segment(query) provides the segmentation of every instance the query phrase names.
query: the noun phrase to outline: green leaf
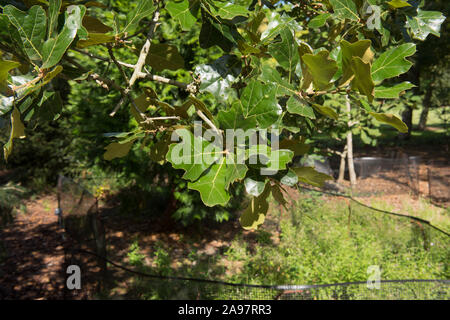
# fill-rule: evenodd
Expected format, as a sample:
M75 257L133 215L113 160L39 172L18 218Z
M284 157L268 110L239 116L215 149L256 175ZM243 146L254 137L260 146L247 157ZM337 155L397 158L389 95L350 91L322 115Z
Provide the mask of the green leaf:
M261 174L266 175L272 175L281 170L283 170L287 169L287 164L291 162L293 158L294 154L294 152L290 150L286 149L280 149L278 150L271 150L269 157L269 160L265 168L262 169Z
M334 13L337 17L344 19L348 19L354 21L359 21L359 18L356 5L353 0L329 0L331 5L332 5Z
M408 3L407 0L394 0L387 2L390 6L397 9L397 8L410 7L412 5Z
M0 58L0 93L3 93L7 87L7 81L9 73L9 71L20 66L20 63L15 61L4 60Z
M182 169L185 171L183 178L187 180L193 181L197 180L208 167L222 156L224 152L213 150L209 152L204 152L212 144L201 137L196 137L189 131L185 129L180 129L175 132L182 138L182 142L171 144L168 152L166 158L172 165L176 169Z
M189 99L192 103L196 109L202 111L214 124L215 120L212 114L203 102L194 96L192 95L188 97L190 98Z
M355 76L352 82L352 88L356 89L362 94L366 95L369 101L372 102L374 98L374 83L371 76L371 67L370 63L366 63L359 57L354 57L352 60L352 66L353 72Z
M47 38L51 38L53 37L53 33L56 32L57 24L58 26L58 21L59 13L61 8L62 0L52 0L54 1L50 1L49 5L48 14L48 34Z
M289 113L296 114L312 119L316 118L312 107L304 100L295 95L296 96L291 96L287 102L287 110Z
M221 129L241 129L246 130L256 128L257 125L255 117L250 118L246 119L242 108L242 104L236 101L228 111L224 110L220 110L217 116L218 121Z
M8 141L4 146L4 157L6 162L9 156L12 152L13 144L13 139L15 138L19 138L21 139L25 138L25 128L20 118L20 113L18 109L14 106L10 119L11 123L11 129L10 136Z
M206 174L202 175L197 181L188 183L188 188L190 189L199 191L202 200L205 205L210 206L220 205L224 205L230 200L230 196L226 189L227 187L227 179L228 175L227 171L226 158L224 157L217 163L212 165L206 172Z
M367 134L364 130L361 130L360 137L363 143L366 144L371 144L372 140Z
M371 40L360 40L356 42L352 43L343 40L340 44L342 55L342 68L343 74L341 80L340 79L341 86L348 84L352 80L354 76L354 71L352 67L352 60L355 56L361 58L363 62L368 63L372 63L374 55L371 49Z
M226 186L227 190L229 186L229 185L237 180L241 180L244 179L248 170L248 167L244 164L237 163L233 158L229 155L226 160L227 167Z
M253 196L257 197L262 194L265 189L265 186L267 182L267 180L259 181L261 180L255 180L249 177L247 177L244 181L245 188L247 193Z
M323 187L324 184L326 180L332 180L334 179L330 176L326 174L317 171L312 167L302 167L298 168L291 168L297 175L300 181L317 187Z
M235 90L232 86L238 76L241 72L242 66L241 60L234 55L224 55L210 64L199 65L195 69L195 73L199 76L201 81L200 92L210 92L220 102L226 102L231 98L237 98Z
M3 10L3 13L7 15L11 23L17 30L21 39L24 51L31 60L42 60L42 56L41 51L46 33L47 29L47 22L45 10L40 6L33 6L27 13L22 11L11 5L6 5Z
M408 132L408 128L406 124L395 115L393 114L369 112L370 116L371 115L377 120L381 122L392 126L398 130L399 132L406 133Z
M43 61L42 68L50 68L58 63L72 42L75 38L77 34L78 29L82 28L82 20L86 10L84 6L72 6L68 8L66 14L66 18L64 26L60 33L55 38L51 38L46 40L42 48L42 53Z
M102 33L89 33L88 35L88 39L84 40L79 40L76 45L76 47L81 48L85 48L94 45L102 44L107 43L111 43L115 42L115 36Z
M379 86L375 88L375 98L382 99L397 99L401 93L414 87L416 86L414 85L409 82L403 82L401 83L391 87Z
M184 0L180 2L169 1L165 7L166 9L173 18L179 20L181 26L184 31L189 31L193 27L197 20L200 6L199 5L199 1L192 1Z
M295 186L298 182L298 177L296 173L290 169L280 180L281 183L287 186L291 187Z
M436 11L424 11L420 9L417 9L417 15L413 16L407 16L407 24L411 29L414 38L419 40L424 41L430 33L438 37L440 36L440 28L446 17L440 12Z
M291 30L292 33L298 30L301 30L301 26L296 22L295 17L291 17L284 13L281 16L278 12L272 11L267 18L268 22L267 28L262 32L261 36L262 40L261 41L265 44L269 43L270 41L284 30L287 29Z
M232 19L237 16L247 16L249 12L247 8L243 6L234 4L227 2L222 3L218 2L215 2L217 9L213 6L210 7L212 12L215 16L219 16L224 19Z
M318 15L312 19L311 20L308 24L308 27L311 28L319 28L325 25L326 22L331 15L330 13L324 13Z
M280 31L282 41L269 45L269 53L276 59L280 66L281 66L288 71L290 75L294 70L296 66L299 61L299 55L297 49L297 45L290 29L285 28Z
M300 59L300 63L302 71L302 80L301 89L309 91L310 87L312 83L312 76L308 70L307 66L304 61L303 56L306 54L313 54L313 50L312 49L308 44L304 42L300 42L298 49Z
M368 112L373 112L373 110L368 102L364 99L360 99L359 102L362 107Z
M244 118L250 120L255 119L261 129L267 128L273 124L278 120L280 113L275 93L277 88L273 85L267 84L265 85L258 81L252 80L243 91L241 95L241 100L237 103L240 103L242 107Z
M152 67L155 71L160 72L164 70L176 70L184 68L184 60L178 51L177 47L172 45L164 44L152 44L146 60L146 63Z
M330 82L334 75L338 69L337 63L333 59L329 58L329 53L327 50L323 50L315 54L304 54L302 58L307 67L309 73L311 74L313 83L316 90L326 90L331 87L332 84Z
M9 97L5 97L1 95L0 96L0 116L3 116L10 111L13 107L14 98L13 96Z
M50 121L58 119L61 113L62 109L63 102L59 93L54 91L50 92L49 91L45 91L42 96L40 100L32 110L31 114L27 114L27 118L31 117L32 120L35 120L41 123L45 123L46 121Z
M120 143L116 142L112 143L105 147L106 151L103 156L105 160L109 161L116 158L120 158L126 156L129 152L134 142L134 140L124 143Z
M238 40L242 40L238 31L235 25L230 23L224 23L226 22L219 23L215 20L203 14L203 21L202 26L199 37L200 47L204 49L207 49L215 45L219 46L224 52L230 52L232 48L236 45Z
M122 31L123 33L127 32L128 33L136 28L139 23L143 18L147 17L151 18L151 16L155 10L156 9L153 5L153 1L151 0L140 0L135 8L131 11L129 13L127 16L127 21L126 25Z
M324 115L335 120L338 120L338 115L335 111L335 110L328 106L316 104L313 104L314 109L323 115Z
M248 44L242 40L238 40L238 48L241 53L245 55L256 54L262 53L261 52L261 50L255 47Z
M264 222L269 206L267 199L271 192L270 184L267 184L265 189L263 193L258 197L253 197L249 205L243 213L239 219L242 227L247 230L253 230L257 229L259 225L260 225Z
M411 56L416 52L416 48L415 44L411 43L407 43L391 49L381 54L379 58L374 61L372 68L372 77L375 82L380 82L386 79L390 78L395 77L408 71L413 63L405 59L407 57Z
M162 164L166 161L166 156L168 152L169 148L170 143L171 145L171 138L169 134L165 134L164 136L153 145L150 151L150 159L157 163Z
M104 24L98 19L94 17L88 16L84 16L83 21L82 19L82 24L86 29L89 33L97 33L101 34L102 33L106 33L113 30L112 28Z
M262 67L262 71L261 75L259 79L266 83L272 84L276 86L276 96L282 96L289 95L295 93L294 87L285 80L281 76L277 70L273 67L265 63Z
M272 187L271 191L272 195L276 201L286 209L288 208L286 206L287 202L284 198L283 192L281 190L280 186L276 184L275 183Z
M300 156L305 154L309 151L310 147L310 145L306 144L302 138L294 138L290 139L283 139L279 144L279 148L282 149L288 149L293 151L294 152L294 156Z

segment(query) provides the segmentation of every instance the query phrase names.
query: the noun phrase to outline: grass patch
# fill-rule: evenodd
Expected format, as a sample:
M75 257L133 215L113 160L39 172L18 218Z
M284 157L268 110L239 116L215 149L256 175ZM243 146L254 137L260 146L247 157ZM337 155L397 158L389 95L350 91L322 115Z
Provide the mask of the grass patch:
M448 263L450 256L448 237L434 230L412 223L408 219L391 217L352 203L350 214L348 203L343 200L322 198L316 194L307 193L301 196L290 208L289 212L281 214L279 210L272 210L270 219L274 223L268 223L255 233L251 241L242 235L238 235L227 249L212 256L206 256L194 250L184 255L184 259L173 258L170 248L166 248L160 244L154 249L151 265L144 265L136 244L131 247L129 256L140 257L133 264L143 271L154 274L183 276L210 279L219 279L236 283L282 285L305 284L327 284L344 282L367 281L369 266L380 266L382 280L410 279L449 279L450 271ZM133 279L132 289L128 290L128 297L148 299L201 298L239 298L237 291L230 292L230 288L218 285L206 285L192 282L137 278ZM444 213L438 211L424 200L416 211L408 213L439 223L443 227L449 227L449 217ZM373 203L383 209L392 210L387 204ZM280 226L274 227L278 221Z

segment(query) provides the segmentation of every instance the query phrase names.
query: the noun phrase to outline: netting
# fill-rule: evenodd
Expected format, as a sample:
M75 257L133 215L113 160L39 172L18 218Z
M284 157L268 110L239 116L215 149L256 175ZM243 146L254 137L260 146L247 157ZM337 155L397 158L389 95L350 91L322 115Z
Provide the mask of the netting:
M354 159L355 172L360 180L358 183L361 187L356 194L373 194L382 193L388 191L391 193L406 193L416 195L420 193L419 183L420 179L419 170L421 162L421 158L416 156L403 156L405 157L393 158L367 157L357 158Z
M134 288L135 292L128 292L130 298L147 299L186 300L446 300L450 299L450 280L382 280L376 285L363 282L346 283L323 285L310 285L264 286L240 284L201 283L191 280L181 280L153 279L147 280L143 277L136 278L140 286Z
M370 287L365 282L319 285L297 286L277 286L238 284L212 280L177 277L169 277L146 273L142 268L138 270L121 265L114 261L108 260L106 251L105 230L97 211L96 199L85 188L71 180L60 176L59 183L59 201L63 214L64 227L70 244L67 247L67 264L78 264L84 272L84 282L94 283L97 290L110 280L115 281L121 278L116 274L107 271L106 267L108 261L111 268L123 271L133 279L132 290L128 291L126 297L136 299L212 299L235 300L317 300L321 299L342 300L351 300L360 299L364 300L379 299L387 300L412 299L426 300L431 299L450 299L450 280L393 280L379 281L378 286Z
M435 202L440 203L450 203L450 161L432 161L427 169L428 187L428 194L430 199Z
M104 228L101 220L98 214L97 201L95 197L79 184L61 175L58 180L58 206L62 215L62 225L65 231L65 265L78 265L83 271L83 277L85 284L94 283L96 288L92 290L100 290L106 276L106 264L105 260L94 256L84 255L80 253L80 249L91 251L102 257L106 257L106 245ZM85 296L90 294L93 286L85 285L83 287Z
M399 280L397 281L380 281L378 288L369 286L366 282L335 284L312 286L282 286L267 289L261 288L226 288L213 295L214 298L236 300L234 299L263 300L402 300L406 299L423 300L441 300L450 298L450 281L418 280Z

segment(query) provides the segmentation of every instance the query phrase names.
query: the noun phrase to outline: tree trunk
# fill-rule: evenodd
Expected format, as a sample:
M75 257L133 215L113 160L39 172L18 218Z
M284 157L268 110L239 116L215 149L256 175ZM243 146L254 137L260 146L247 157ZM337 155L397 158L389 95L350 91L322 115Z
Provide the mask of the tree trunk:
M347 154L347 145L345 145L345 146L340 156L341 156L339 174L338 179L338 183L340 183L344 180L345 170L345 162Z
M431 103L432 93L433 89L431 85L427 88L423 103L423 109L420 118L418 126L418 130L423 131L424 131L426 127L427 119L430 107L431 107Z
M356 185L356 176L354 168L353 155L353 144L352 137L351 124L352 126L351 117L351 109L350 100L348 96L346 96L346 103L347 111L349 119L348 122L349 130L347 134L347 155L349 174L351 185L352 186Z
M408 128L408 132L406 133L399 133L399 136L401 140L408 140L411 136L412 126L412 122L413 110L411 106L406 106L406 107L402 114L402 121L406 124Z

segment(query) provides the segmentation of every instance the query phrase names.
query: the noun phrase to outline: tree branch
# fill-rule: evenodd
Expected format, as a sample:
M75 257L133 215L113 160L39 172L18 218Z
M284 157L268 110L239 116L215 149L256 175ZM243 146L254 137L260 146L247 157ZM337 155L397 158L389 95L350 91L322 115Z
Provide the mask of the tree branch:
M127 90L131 90L136 80L138 79L144 65L151 46L151 42L154 34L159 23L158 23L160 15L159 6L154 12L152 21L150 25L150 29L147 35L147 39L142 48L137 62L135 66L133 74L130 79Z
M201 110L198 110L196 111L200 118L207 123L210 128L220 136L222 136L222 133L213 123Z
M107 90L109 90L109 87L112 87L120 92L122 96L121 99L115 109L110 114L110 116L114 116L117 111L124 102L128 99L130 100L133 106L143 119L147 119L147 117L136 105L133 99L130 94L126 90L110 79L99 75L95 73L88 75L88 79L91 79L95 81L102 87ZM89 70L80 65L80 64L70 57L66 55L65 58L66 60L84 72L88 72Z

